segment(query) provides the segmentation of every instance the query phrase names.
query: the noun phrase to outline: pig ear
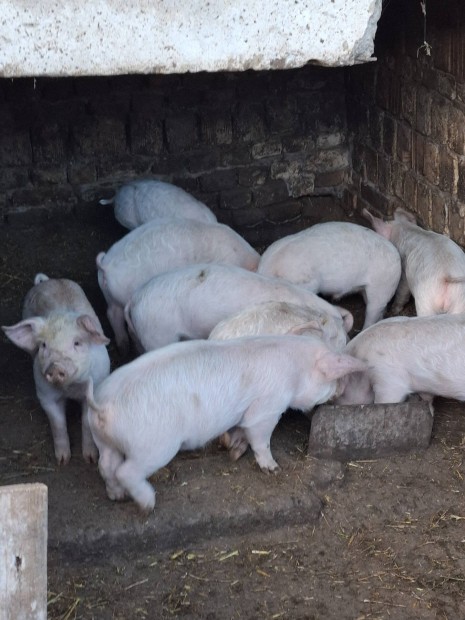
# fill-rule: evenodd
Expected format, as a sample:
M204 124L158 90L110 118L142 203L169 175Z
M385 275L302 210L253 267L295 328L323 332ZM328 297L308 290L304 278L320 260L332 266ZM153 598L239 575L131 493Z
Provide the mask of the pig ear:
M344 354L338 354L327 351L316 360L316 370L320 372L327 381L332 381L354 372L361 372L369 369L366 363L352 356Z
M417 223L416 219L414 215L401 208L397 208L395 211L394 216L394 220L397 221L402 221L411 223L415 224Z
M305 323L292 327L286 334L298 335L302 335L310 331L314 332L316 331L322 334L324 333L320 324L317 320L312 320Z
M99 326L96 322L94 318L89 315L80 315L76 321L78 325L81 329L85 330L90 337L92 342L96 344L103 344L108 345L110 341L102 332Z
M335 306L335 307L339 312L342 318L344 330L348 333L350 332L353 326L354 320L353 316L350 311L346 310L346 309L339 306Z
M6 335L15 345L31 354L34 353L38 345L38 334L45 324L45 320L40 317L31 317L20 322L12 326L1 326Z
M367 209L363 209L362 213L364 217L370 221L374 230L379 234L389 240L390 240L392 231L392 224L388 222L384 222L381 218L378 218L372 215Z

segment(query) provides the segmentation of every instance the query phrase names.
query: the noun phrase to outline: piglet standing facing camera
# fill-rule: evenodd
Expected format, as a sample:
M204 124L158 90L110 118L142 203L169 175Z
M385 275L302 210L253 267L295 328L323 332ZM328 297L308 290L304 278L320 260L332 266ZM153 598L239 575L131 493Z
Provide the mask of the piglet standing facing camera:
M55 453L58 463L65 464L70 460L71 454L66 422L65 402L67 398L79 401L84 405L86 389L89 378L97 385L110 373L110 361L106 346L110 341L104 334L99 320L81 287L69 279L49 279L45 274L36 274L34 286L26 295L23 306L23 320L14 325L1 327L6 335L13 343L33 356L33 370L37 396L48 417L52 430ZM98 453L88 425L87 409L83 405L82 426L82 451L84 459L89 462L97 462Z
M127 492L145 512L155 507L155 492L147 478L170 461L179 451L197 449L234 426L243 427L261 470L271 472L279 469L270 451L271 435L283 412L290 407L306 411L334 396L338 391L338 379L349 373L365 369L364 363L350 356L332 352L320 339L313 336L283 336L245 337L227 341L196 341L176 343L145 354L128 364L117 369L93 391L91 381L88 388L89 421L99 452L99 470L105 481L108 497L113 500L123 499Z

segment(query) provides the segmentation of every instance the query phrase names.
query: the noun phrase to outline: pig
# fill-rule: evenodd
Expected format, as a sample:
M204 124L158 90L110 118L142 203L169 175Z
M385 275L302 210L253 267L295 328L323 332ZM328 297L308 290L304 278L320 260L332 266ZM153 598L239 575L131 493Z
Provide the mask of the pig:
M90 381L87 392L90 426L99 451L99 470L106 484L108 498L121 501L128 493L143 511L152 511L155 505L155 493L147 478L174 458L178 451L198 449L233 426L244 428L259 467L265 472L275 472L279 468L270 451L271 435L283 412L290 407L304 411L326 401L337 393L339 379L348 373L366 368L363 363L347 355L332 352L320 339L312 336L280 336L245 337L227 341L210 341L204 340L176 343L145 354L116 370L94 390Z
M399 208L395 212L393 221L387 222L374 216L367 210L363 210L364 216L370 221L377 232L396 246L401 257L403 266L402 275L391 310L395 314L400 313L412 294L415 301L416 316L425 316L444 313L461 313L465 311L465 256L461 248L445 235L419 228L413 215Z
M209 335L209 339L222 340L254 335L293 334L297 335L312 334L321 338L331 349L340 351L345 347L346 339L344 332L340 330L334 333L328 333L328 317L320 311L304 306L283 302L276 302L272 301L251 306L238 313L219 322ZM229 456L234 461L238 460L247 449L248 443L244 430L238 427L229 430L220 437L220 444L229 450Z
M215 223L218 219L207 206L182 189L169 183L156 180L147 179L132 181L122 186L113 198L100 200L100 205L114 204L114 216L121 225L131 230L156 218L171 217L181 217L207 223Z
M267 335L291 333L298 334L308 332L313 332L323 338L330 347L340 350L344 347L347 340L344 330L340 330L332 334L325 331L328 321L327 315L320 310L301 305L278 301L270 301L247 307L243 310L219 322L210 333L209 339L222 340L251 335Z
M331 296L336 300L350 293L361 292L366 302L366 311L363 329L381 319L388 303L395 293L401 274L401 263L399 254L394 246L385 239L380 244L380 238L368 228L350 222L327 222L316 225L292 235L283 238L270 245L262 255L257 272L264 275L282 278L305 287L313 292Z
M214 262L235 264L247 269L256 270L260 256L241 236L226 225L215 223L208 224L194 221L194 220L173 219L155 220L135 229L113 245L107 253L99 253L96 259L99 285L107 302L107 316L115 334L116 344L122 353L128 353L129 341L124 322L124 308L135 290L149 281L155 275L193 263Z
M462 344L465 340L465 314L443 314L420 317L393 317L381 321L360 333L348 343L345 353L359 359L367 364L367 370L353 375L345 380L343 391L335 401L339 404L397 403L402 401L409 395L415 393L430 401L434 395L461 400L465 400L465 357Z
M352 328L353 318L350 312L332 305L308 290L279 279L266 277L233 265L203 263L187 266L155 277L133 294L125 308L124 313L129 331L140 352L153 350L180 340L207 338L214 327L222 320L254 304L272 301L284 301L306 306L320 315L325 334L341 348L347 341L347 332Z
M49 420L53 436L55 455L59 464L69 463L71 454L66 422L65 403L68 398L81 402L83 408L82 417L82 451L84 459L89 462L97 462L98 453L89 428L85 399L87 382L90 377L96 386L110 374L110 361L106 346L110 341L104 334L99 320L81 287L76 282L66 279L50 279L44 274L40 273L35 276L34 285L26 295L23 305L23 320L14 325L1 327L6 335L14 344L31 354L33 358L33 371L37 397Z

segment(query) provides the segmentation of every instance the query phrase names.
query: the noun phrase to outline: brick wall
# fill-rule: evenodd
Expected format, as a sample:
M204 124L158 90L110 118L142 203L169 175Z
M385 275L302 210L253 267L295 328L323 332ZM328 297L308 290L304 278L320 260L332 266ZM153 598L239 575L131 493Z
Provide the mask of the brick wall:
M152 176L180 185L214 209L220 221L230 224L257 246L322 218L322 213L334 208L336 198L341 196L347 179L349 163L344 97L344 70L307 67L300 70L238 73L105 77L66 79L30 79L0 80L0 214L3 221L12 224L40 224L44 219L83 214L90 216L98 209L98 199L112 195L118 186L132 178Z
M431 55L426 54L424 20L419 1L389 0L385 5L378 29L375 51L378 59L376 63L347 69L347 105L349 136L352 146L352 175L344 201L347 208L373 207L386 215L399 206L413 210L423 225L436 231L449 233L452 238L463 245L465 206L465 3L461 0L426 0L426 40L431 46Z

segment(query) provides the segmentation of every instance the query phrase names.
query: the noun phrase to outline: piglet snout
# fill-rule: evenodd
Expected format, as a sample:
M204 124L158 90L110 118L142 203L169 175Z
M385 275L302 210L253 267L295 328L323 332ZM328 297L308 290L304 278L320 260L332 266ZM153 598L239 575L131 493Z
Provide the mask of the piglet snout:
M51 363L48 367L45 372L45 377L48 382L55 385L63 385L67 379L69 375L67 370L61 365L56 363Z

